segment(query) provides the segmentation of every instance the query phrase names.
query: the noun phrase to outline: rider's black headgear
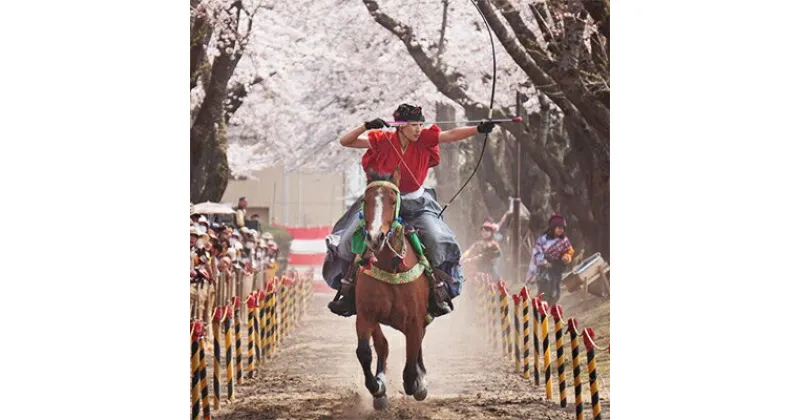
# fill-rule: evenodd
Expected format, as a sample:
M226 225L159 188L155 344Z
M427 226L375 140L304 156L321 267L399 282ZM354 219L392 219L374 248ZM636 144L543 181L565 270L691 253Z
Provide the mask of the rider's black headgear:
M408 121L425 122L421 107L417 106L413 106L408 104L401 104L394 113L393 116L395 121Z

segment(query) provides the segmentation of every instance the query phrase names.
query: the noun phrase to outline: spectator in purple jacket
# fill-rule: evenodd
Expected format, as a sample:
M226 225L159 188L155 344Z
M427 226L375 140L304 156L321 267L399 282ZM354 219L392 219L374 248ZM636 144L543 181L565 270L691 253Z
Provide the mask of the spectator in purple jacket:
M566 219L558 213L553 213L548 222L548 229L537 240L532 252L526 283L531 284L535 281L538 287L538 293L545 293L544 299L552 306L560 299L561 277L567 266L572 260L574 249L566 235Z

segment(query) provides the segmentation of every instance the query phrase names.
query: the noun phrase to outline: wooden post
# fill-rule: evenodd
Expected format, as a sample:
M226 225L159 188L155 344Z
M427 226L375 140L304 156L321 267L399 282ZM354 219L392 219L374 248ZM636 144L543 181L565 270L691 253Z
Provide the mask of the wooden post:
M521 146L519 138L517 142L516 161L517 166L516 175L516 187L515 196L513 200L511 227L512 277L513 281L518 285L524 280L520 278L520 263L521 255L520 233L521 235L520 211L521 199L520 201L521 187ZM516 115L522 115L523 111L521 93L517 91L516 98Z

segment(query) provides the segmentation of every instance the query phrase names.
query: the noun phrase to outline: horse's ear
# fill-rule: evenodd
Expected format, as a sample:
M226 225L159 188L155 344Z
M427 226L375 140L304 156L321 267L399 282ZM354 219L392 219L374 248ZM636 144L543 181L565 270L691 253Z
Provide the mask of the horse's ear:
M397 167L396 167L393 173L391 179L394 184L399 186L400 178L401 178L399 166Z

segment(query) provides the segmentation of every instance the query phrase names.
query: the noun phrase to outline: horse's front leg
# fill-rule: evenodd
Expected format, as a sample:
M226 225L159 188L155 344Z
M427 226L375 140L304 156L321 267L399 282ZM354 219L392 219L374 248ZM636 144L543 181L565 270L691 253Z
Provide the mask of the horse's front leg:
M365 320L362 315L357 314L356 327L357 331L358 343L356 353L364 374L365 380L365 385L368 390L374 397L374 407L377 409L385 408L387 404L386 390L385 383L374 376L371 371L372 353L369 341L373 331L377 324L376 322Z
M427 383L424 377L426 373L421 369L420 364L421 346L425 331L423 326L420 322L420 325L409 329L405 332L406 340L406 364L403 373L403 382L404 390L407 395L413 395L417 401L423 401L427 396Z

